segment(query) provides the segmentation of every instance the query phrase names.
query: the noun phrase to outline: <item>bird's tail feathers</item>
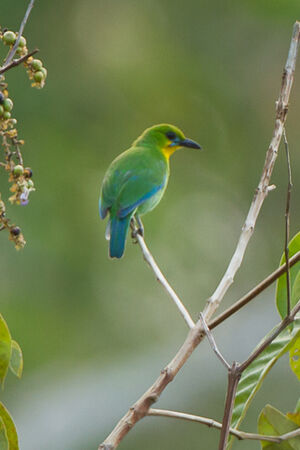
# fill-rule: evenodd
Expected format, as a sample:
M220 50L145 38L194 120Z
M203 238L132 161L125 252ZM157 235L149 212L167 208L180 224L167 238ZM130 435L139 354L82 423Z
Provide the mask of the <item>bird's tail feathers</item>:
M110 218L110 237L109 254L111 258L121 258L124 252L127 235L131 218L131 214L123 218L116 217Z

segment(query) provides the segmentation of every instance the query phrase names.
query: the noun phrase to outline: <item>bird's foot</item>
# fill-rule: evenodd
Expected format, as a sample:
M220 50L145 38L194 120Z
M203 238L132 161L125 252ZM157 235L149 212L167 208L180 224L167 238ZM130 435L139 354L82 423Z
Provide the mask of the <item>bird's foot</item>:
M131 238L133 239L133 243L135 244L138 243L137 235L141 235L139 236L144 237L144 231L143 229L139 227L140 228L134 228L131 232Z
M132 228L131 236L133 240L133 243L138 243L137 235L139 235L142 237L144 237L144 228L142 223L141 220L138 215L135 215L134 218L131 219L131 230Z

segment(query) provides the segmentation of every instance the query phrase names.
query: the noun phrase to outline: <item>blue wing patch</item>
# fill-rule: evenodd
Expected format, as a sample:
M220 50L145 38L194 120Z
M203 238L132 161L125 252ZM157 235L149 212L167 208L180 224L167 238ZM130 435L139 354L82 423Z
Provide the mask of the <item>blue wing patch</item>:
M138 200L132 204L127 207L123 208L119 208L121 209L117 212L118 217L123 218L125 217L133 211L140 205L157 193L160 190L164 187L165 182L163 182L163 183L157 186L156 186Z

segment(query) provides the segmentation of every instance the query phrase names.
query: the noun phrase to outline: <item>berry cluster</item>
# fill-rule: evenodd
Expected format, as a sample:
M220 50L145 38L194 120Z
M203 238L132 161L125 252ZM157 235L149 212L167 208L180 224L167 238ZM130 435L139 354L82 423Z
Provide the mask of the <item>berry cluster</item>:
M29 202L29 194L35 190L31 168L24 166L21 149L25 142L18 137L17 124L17 120L12 117L13 106L13 101L9 96L7 82L6 84L4 72L15 66L23 64L34 87L40 88L44 87L47 75L47 71L40 59L34 59L33 56L37 51L28 52L26 39L14 32L6 29L0 30L0 40L5 46L9 47L8 54L1 67L2 71L0 75L0 165L9 175L10 189L12 194L9 199L12 204L25 205ZM6 207L0 195L0 231L6 229L9 233L9 239L13 241L17 249L23 248L26 242L20 228L11 222L6 215Z
M31 80L33 80L32 86L35 87L40 88L44 87L46 78L47 76L47 70L43 65L42 61L38 59L34 59L33 57L29 57L24 63L25 67L26 65L28 75Z
M16 53L20 58L24 59L24 66L26 67L29 79L33 81L32 84L33 87L42 88L44 87L47 74L47 69L43 65L42 61L38 59L34 59L32 56L28 56L28 58L23 58L28 55L27 42L24 36L21 36L19 40L17 50L16 48ZM0 38L4 44L8 46L12 49L18 38L18 33L12 32L14 31L6 30L2 34L0 30Z
M0 92L0 121L5 121L11 118L11 112L13 108L13 102L9 97L8 99L8 94L6 90L5 91L4 93Z
M14 31L5 31L2 36L2 40L4 44L13 47L18 37L18 34L13 32ZM17 55L21 56L25 56L28 52L26 45L27 44L26 40L22 35L19 40L18 46L16 52Z
M20 227L17 226L13 224L10 224L10 222L8 218L6 218L6 208L4 203L1 199L1 193L0 195L0 230L7 229L8 229L9 233L9 239L14 242L16 249L18 250L24 247L26 243Z
M26 205L29 200L29 193L35 190L32 179L32 170L28 167L24 168L23 160L21 151L21 147L24 145L24 141L18 138L18 133L16 128L17 120L11 117L11 113L13 106L13 101L8 97L7 84L2 81L0 84L0 103L0 136L2 139L2 147L4 151L4 162L0 161L0 165L9 173L9 182L12 183L10 190L12 194L8 200L13 204L17 204ZM5 205L0 197L0 230L7 229L9 232L9 238L14 242L17 249L22 248L25 244L25 240L20 228L10 223L10 221L6 216Z

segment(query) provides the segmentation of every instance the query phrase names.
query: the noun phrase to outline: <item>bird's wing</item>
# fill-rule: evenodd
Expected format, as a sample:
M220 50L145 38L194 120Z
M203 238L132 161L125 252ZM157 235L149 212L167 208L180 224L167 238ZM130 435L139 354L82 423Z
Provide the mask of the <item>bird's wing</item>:
M165 179L161 184L145 183L145 179L141 180L141 187L138 186L138 181L137 177L133 177L133 179L130 183L130 179L124 187L121 193L119 200L119 208L117 213L120 218L124 218L133 211L139 206L154 195L163 188L165 184Z
M165 163L159 160L153 160L152 156L135 149L135 151L128 151L124 153L113 162L107 173L103 182L99 206L101 219L105 217L109 209L114 209L117 215L121 218L126 216L164 187L167 177L167 172Z

